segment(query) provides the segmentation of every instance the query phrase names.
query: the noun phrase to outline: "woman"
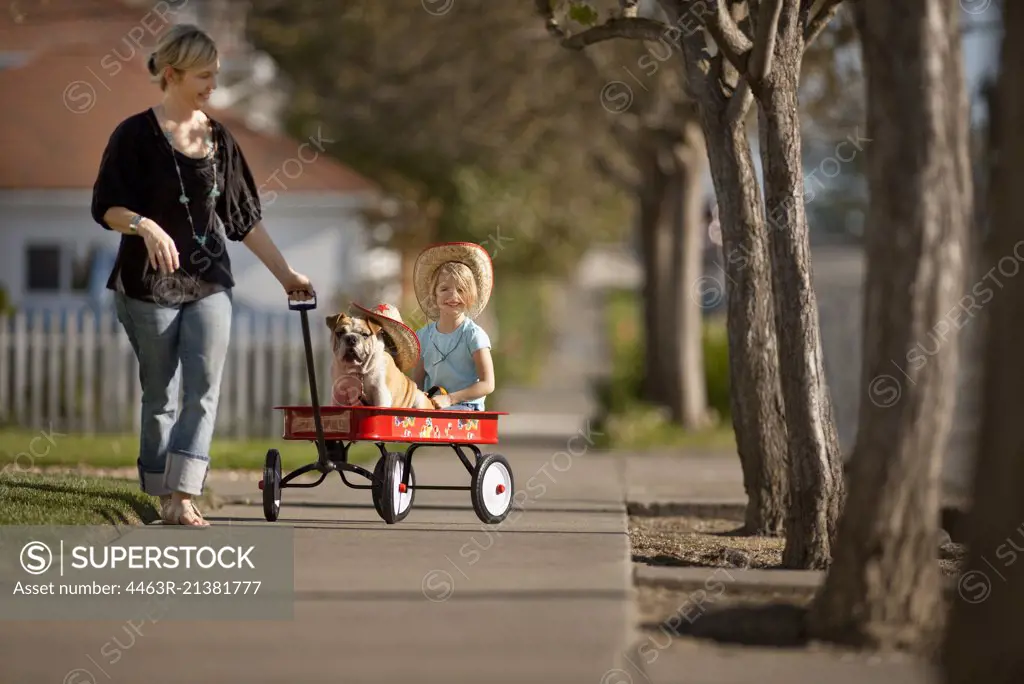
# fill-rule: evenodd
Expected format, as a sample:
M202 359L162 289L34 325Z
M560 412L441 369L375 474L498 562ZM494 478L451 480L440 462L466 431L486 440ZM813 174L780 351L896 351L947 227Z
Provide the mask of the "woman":
M138 466L141 490L160 497L163 524L208 526L191 498L204 492L224 364L230 338L233 280L226 240L242 242L263 262L294 301L309 300L315 293L308 278L292 269L273 243L261 221L261 207L257 187L238 144L229 131L202 111L216 85L219 64L217 47L208 35L190 24L170 28L149 58L148 69L164 94L161 103L122 121L114 130L105 148L93 193L92 216L102 227L123 233L118 254L106 287L113 290L117 314L139 361L142 399ZM180 381L183 398L181 412L177 410Z

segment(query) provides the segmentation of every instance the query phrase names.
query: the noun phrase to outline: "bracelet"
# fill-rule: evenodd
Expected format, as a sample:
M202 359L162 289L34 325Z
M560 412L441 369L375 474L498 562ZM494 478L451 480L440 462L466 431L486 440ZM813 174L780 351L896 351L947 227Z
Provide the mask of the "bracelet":
M135 213L129 223L130 228L132 233L137 233L139 226L144 219L141 215Z

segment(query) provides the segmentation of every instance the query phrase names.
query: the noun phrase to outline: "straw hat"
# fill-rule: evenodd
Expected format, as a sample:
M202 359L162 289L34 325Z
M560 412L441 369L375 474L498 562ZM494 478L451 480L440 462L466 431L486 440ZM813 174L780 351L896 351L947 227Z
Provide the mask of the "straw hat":
M391 343L388 350L393 356L397 366L404 374L415 367L419 359L421 351L419 341L415 331L405 324L397 308L387 303L380 303L371 310L353 302L352 306L354 310L368 319L380 325Z
M493 267L489 253L479 244L468 242L450 242L429 246L420 253L414 265L413 277L415 293L421 309L431 320L436 320L439 315L436 309L432 284L433 277L438 267L447 262L459 262L468 267L475 279L477 291L477 301L467 309L467 316L473 319L486 307L493 288Z

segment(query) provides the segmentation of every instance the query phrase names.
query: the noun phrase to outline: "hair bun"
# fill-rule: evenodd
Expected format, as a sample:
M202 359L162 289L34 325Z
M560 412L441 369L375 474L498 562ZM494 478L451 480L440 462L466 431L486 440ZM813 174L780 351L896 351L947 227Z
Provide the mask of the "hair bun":
M147 60L147 68L150 73L155 76L157 72L155 61L155 53L151 53Z

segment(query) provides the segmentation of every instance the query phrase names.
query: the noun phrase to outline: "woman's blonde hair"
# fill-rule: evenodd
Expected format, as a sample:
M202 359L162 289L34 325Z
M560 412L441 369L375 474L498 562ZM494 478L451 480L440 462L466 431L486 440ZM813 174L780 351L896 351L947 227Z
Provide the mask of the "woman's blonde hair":
M218 58L218 49L212 38L196 26L189 24L178 24L169 29L160 39L155 50L150 54L147 65L153 81L160 84L161 91L167 88L165 72L166 67L170 67L179 72L214 64Z
M457 287L466 293L466 305L469 309L476 303L478 296L476 281L470 268L461 262L450 261L442 264L435 270L431 282L431 291L435 297L440 280L446 276L451 277ZM431 308L436 310L436 299L431 298Z

